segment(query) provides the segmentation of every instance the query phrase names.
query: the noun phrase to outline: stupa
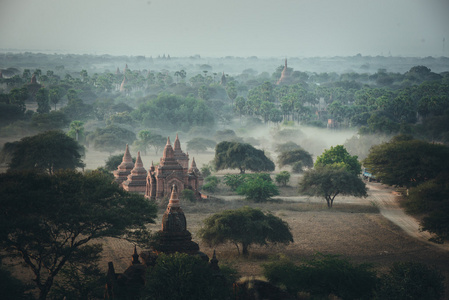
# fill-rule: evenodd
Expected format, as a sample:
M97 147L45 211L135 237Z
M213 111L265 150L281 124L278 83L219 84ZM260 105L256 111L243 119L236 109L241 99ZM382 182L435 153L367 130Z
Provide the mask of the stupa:
M115 181L120 184L127 180L128 175L130 174L134 167L134 162L133 164L132 158L130 154L128 145L127 143L126 147L122 162L113 173L115 178Z
M137 155L136 162L133 169L132 169L130 173L127 177L127 180L122 183L122 187L127 191L131 192L135 192L139 193L144 194L146 190L146 186L147 172L143 165L140 154L140 150Z
M189 255L197 254L201 255L198 244L192 241L191 233L187 229L187 225L185 216L183 211L181 208L176 185L173 185L169 202L166 210L162 218L162 229L157 233L158 237L157 242L153 245L153 249L158 253L162 252L168 254L177 252L191 254Z

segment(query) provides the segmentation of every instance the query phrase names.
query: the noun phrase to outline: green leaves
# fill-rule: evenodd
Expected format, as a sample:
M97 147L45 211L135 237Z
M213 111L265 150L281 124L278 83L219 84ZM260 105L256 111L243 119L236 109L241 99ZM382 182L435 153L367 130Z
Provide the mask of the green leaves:
M110 177L103 173L94 171L86 175L70 170L57 172L53 175L24 172L9 172L5 174L0 174L0 205L2 209L0 213L0 243L4 249L14 253L20 253L27 266L33 271L35 276L34 280L41 290L41 295L48 293L54 278L67 261L71 261L72 257L84 245L93 239L108 236L118 237L126 234L133 229L145 229L144 225L154 221L157 209L155 205L151 204L140 195L128 193L111 181Z
M343 167L348 171L358 176L361 172L361 165L359 161L357 156L351 156L347 151L343 145L338 145L334 147L331 146L330 150L325 150L321 155L316 158L315 167L318 167L328 165L333 165Z
M264 245L268 242L278 243L283 243L287 244L294 241L287 223L281 219L269 213L265 214L260 210L246 207L236 210L228 210L215 214L203 221L205 225L199 232L199 236L207 243L211 245L217 245L229 242L237 244L242 244L243 255L248 255L248 247L252 244Z
M80 157L84 152L84 147L80 146L76 141L66 135L61 131L49 131L30 137L26 137L17 142L11 154L11 161L9 165L9 170L34 170L40 172L45 172L52 173L57 170L70 168L71 169L85 167Z
M249 144L243 143L224 141L216 145L215 151L214 164L216 170L229 169L239 169L242 174L246 170L250 170L255 172L266 171L273 171L275 167L274 163L268 158L265 155L263 151L255 148Z
M298 186L299 193L312 196L320 197L324 197L327 202L328 207L331 208L334 200L337 195L348 195L358 197L367 197L367 189L365 184L358 175L348 172L345 168L332 165L328 166L317 167L304 173L304 175L300 180Z
M443 145L433 144L427 142L416 140L401 140L397 141L394 140L372 147L368 156L363 162L365 167L369 169L373 174L383 182L390 185L412 187L436 177L439 174L449 169L449 148Z

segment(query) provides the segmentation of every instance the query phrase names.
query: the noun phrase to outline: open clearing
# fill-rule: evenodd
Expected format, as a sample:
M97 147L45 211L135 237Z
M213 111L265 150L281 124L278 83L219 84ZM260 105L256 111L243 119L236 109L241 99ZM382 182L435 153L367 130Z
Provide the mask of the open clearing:
M323 199L294 196L295 191L293 187L282 189L281 194L275 201L261 204L250 203L232 196L222 197L229 200L218 200L205 203L181 203L186 216L188 228L192 234L193 240L199 243L201 251L211 256L215 248L220 263L230 264L239 271L241 276L257 277L261 275L261 264L277 259L282 255L298 262L319 252L325 254L337 254L359 263L368 262L381 271L385 270L395 261L414 261L436 266L449 278L449 253L446 246L442 247L431 243L413 233L408 233L380 213L381 211L388 212L392 210L384 204L389 202L393 209L401 210L392 204L398 202L392 189L377 183L369 183L369 196L364 199L349 197L337 197L333 209L328 209ZM226 209L235 209L246 205L259 208L265 211L269 211L286 221L290 225L295 243L286 246L282 245L254 246L250 248L250 255L247 259L237 255L237 249L232 243L212 248L200 241L196 234L204 219L216 212ZM118 272L129 266L133 246L125 241L110 239L105 240L104 262L103 266L107 266L107 261L113 261ZM155 231L160 229L160 219L164 210L160 209L156 223L150 226ZM399 220L404 216L408 219L412 218L404 214Z

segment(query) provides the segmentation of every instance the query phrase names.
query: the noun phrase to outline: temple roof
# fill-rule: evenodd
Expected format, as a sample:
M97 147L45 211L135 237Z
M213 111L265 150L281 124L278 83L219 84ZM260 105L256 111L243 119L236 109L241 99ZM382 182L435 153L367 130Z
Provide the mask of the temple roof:
M120 170L132 170L134 167L134 163L133 163L131 155L129 151L129 147L127 143L126 146L125 152L123 157L122 162L118 167L117 169Z

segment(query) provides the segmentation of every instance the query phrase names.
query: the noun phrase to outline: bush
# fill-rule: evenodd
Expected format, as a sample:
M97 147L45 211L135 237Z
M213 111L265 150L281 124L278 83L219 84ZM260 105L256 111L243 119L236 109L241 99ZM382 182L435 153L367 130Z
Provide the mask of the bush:
M186 200L190 202L196 202L196 198L194 194L194 191L189 189L184 189L181 193L181 197L180 195L181 200Z
M286 259L279 261L263 265L264 272L264 276L273 284L285 287L291 293L305 292L309 293L313 296L327 297L331 294L335 295L343 299L371 299L377 282L376 273L371 270L371 266L366 264L356 265L349 262L348 260L339 258L333 255L329 255L317 254L313 259L306 261L302 266L297 266Z
M400 262L394 264L389 273L381 277L376 295L378 299L388 300L389 299L419 299L434 300L441 299L444 293L444 286L443 282L444 278L439 271L422 264L413 262Z
M165 300L166 299L196 299L201 300L218 299L230 299L232 291L232 284L235 277L234 272L229 272L228 268L221 276L211 269L208 263L203 260L198 256L177 253L169 255L161 253L156 261L156 265L148 270L144 293L145 299Z
M275 180L278 185L286 186L288 183L290 179L290 173L287 171L281 171L280 173L276 175Z
M202 186L202 190L207 191L205 192L215 193L215 192L217 189L219 182L219 181L218 177L214 176L208 176L205 180L206 183Z
M246 200L257 202L262 202L266 201L273 196L279 195L279 191L276 185L274 185L271 179L267 181L266 175L269 177L269 174L265 174L267 175L258 174L256 174L261 176L247 176L241 185L237 189L237 194L246 196Z

